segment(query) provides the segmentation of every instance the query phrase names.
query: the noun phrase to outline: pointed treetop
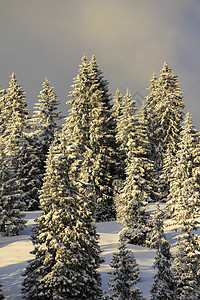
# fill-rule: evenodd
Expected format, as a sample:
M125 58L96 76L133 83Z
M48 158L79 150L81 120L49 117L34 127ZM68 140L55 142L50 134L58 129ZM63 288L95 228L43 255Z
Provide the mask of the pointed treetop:
M120 88L117 88L115 94L117 95L121 94L120 90L118 89Z
M83 63L84 62L87 62L88 60L86 53L84 51L84 53L81 59Z
M163 67L161 71L164 70L170 69L169 68L169 66L167 61L165 61L163 65Z
M16 76L14 72L13 72L11 76L10 75L11 79L16 79Z
M42 84L43 87L49 89L51 89L49 90L53 92L54 87L52 87L54 86L50 87L50 83L52 83L48 80L47 76L45 76L44 81ZM55 97L56 98L57 98L56 94Z
M101 73L103 72L98 69L99 65L99 64L95 56L96 55L92 55L91 62L90 60L90 65L92 69L98 70L98 73L101 74L103 74Z
M94 54L93 53L91 60L92 61L97 61L97 60Z
M185 133L189 131L189 133L192 129L193 133L197 133L197 131L194 126L192 121L192 117L190 113L188 111L183 122L184 124L182 133L183 133L184 136L184 132Z
M150 81L150 86L146 89L153 91L157 85L157 80L158 80L157 76L155 72L153 72L152 77Z
M130 96L131 98L131 92L129 88L127 86L126 91L125 97Z
M115 95L113 99L113 113L112 113L114 117L119 118L117 117L121 116L122 106L123 95L121 93L118 87L115 93Z
M10 79L9 86L12 87L13 85L17 85L17 82L15 73L12 73L11 77L10 75Z

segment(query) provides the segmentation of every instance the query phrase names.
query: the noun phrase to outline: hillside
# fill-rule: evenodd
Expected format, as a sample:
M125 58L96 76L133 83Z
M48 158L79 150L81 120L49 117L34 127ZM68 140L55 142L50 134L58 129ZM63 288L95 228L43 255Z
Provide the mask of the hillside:
M34 222L34 220L40 212L26 212L27 228L21 232L19 236L0 238L0 281L3 285L4 296L9 300L17 300L22 299L21 294L21 285L22 279L21 274L26 265L27 260L31 259L32 255L29 253L32 249L32 243L30 239L30 230ZM97 223L97 231L100 236L100 244L102 251L102 255L105 259L105 260L100 269L102 276L102 289L108 290L108 286L107 283L109 279L107 272L110 268L109 265L113 252L116 252L118 247L118 240L119 236L118 234L123 227L121 223L113 221L114 222ZM138 285L143 294L144 297L149 298L149 290L153 280L154 271L152 267L155 254L155 251L147 248L133 245L129 245L129 249L133 251L140 267L141 274L139 275L142 277L141 281ZM172 241L173 234L166 231L168 240ZM149 205L148 210L152 212L155 208L155 205Z

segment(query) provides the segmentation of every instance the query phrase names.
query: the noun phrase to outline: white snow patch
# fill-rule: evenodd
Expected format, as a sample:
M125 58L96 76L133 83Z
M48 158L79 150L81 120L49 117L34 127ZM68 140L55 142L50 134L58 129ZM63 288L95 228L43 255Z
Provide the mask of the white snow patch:
M27 261L33 257L29 252L34 248L30 239L30 229L40 212L26 212L27 228L21 232L19 236L0 238L0 281L3 285L3 292L6 299L11 300L17 300L22 299L21 290L21 284L23 280L21 274L26 265ZM107 284L111 275L107 274L110 269L109 263L110 263L113 253L118 251L119 241L119 233L123 227L122 223L113 221L111 222L97 223L97 231L100 236L100 246L102 250L102 255L105 259L105 261L99 269L102 275L102 288L108 291L109 287ZM155 254L155 250L150 250L144 247L132 245L128 245L128 248L132 250L134 253L141 271L140 275L142 278L138 286L146 299L149 299L149 290L153 281L154 271L152 267Z

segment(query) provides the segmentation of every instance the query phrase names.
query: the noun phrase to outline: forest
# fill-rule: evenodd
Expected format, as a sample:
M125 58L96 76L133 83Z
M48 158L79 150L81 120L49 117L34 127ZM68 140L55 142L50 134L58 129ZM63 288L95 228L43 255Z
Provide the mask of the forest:
M200 240L197 230L199 226L200 194L200 135L193 125L191 113L184 113L183 96L179 86L178 76L174 74L168 63L164 62L159 75L153 74L149 85L148 94L139 108L129 88L123 96L118 88L114 96L109 94L109 83L105 79L95 56L90 60L84 54L77 75L74 79L67 103L70 107L67 117L63 118L58 109L59 103L55 92L46 76L31 118L29 113L23 88L17 83L16 75L12 73L8 89L0 89L0 238L18 235L26 226L25 218L26 212L37 210L41 211L32 230L31 238L34 258L28 262L23 274L22 294L25 299L80 299L101 299L140 300L144 299L137 285L140 280L139 267L133 252L127 248L129 244L147 247L156 251L154 266L156 271L150 293L150 300L193 300L200 299ZM102 290L99 268L103 262L96 226L97 222L110 222L117 220L125 227L121 230L118 252L114 253L110 265L112 278L109 283L110 293ZM175 240L176 251L171 252L172 244L165 238L164 223L167 219L176 233ZM156 210L150 214L146 209L150 203L156 204ZM0 290L0 300L5 298ZM62 126L58 125L61 119Z

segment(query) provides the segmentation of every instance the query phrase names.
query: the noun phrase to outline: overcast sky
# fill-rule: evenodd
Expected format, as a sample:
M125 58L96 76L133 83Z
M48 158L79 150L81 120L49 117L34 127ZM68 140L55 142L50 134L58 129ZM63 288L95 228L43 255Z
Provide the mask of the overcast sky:
M28 107L31 114L39 92L42 88L42 84L46 75L54 87L57 95L62 104L60 108L63 114L67 115L67 108L66 103L73 79L77 74L81 59L85 52L90 60L92 53L96 56L105 78L109 83L110 91L113 95L118 87L124 95L127 86L134 95L137 91L144 96L148 94L147 88L153 72L159 73L162 68L164 61L168 61L169 65L178 77L184 97L185 112L191 111L195 126L200 130L200 0L72 0L0 0L0 88L8 88L11 72L15 73L18 82L26 92Z

